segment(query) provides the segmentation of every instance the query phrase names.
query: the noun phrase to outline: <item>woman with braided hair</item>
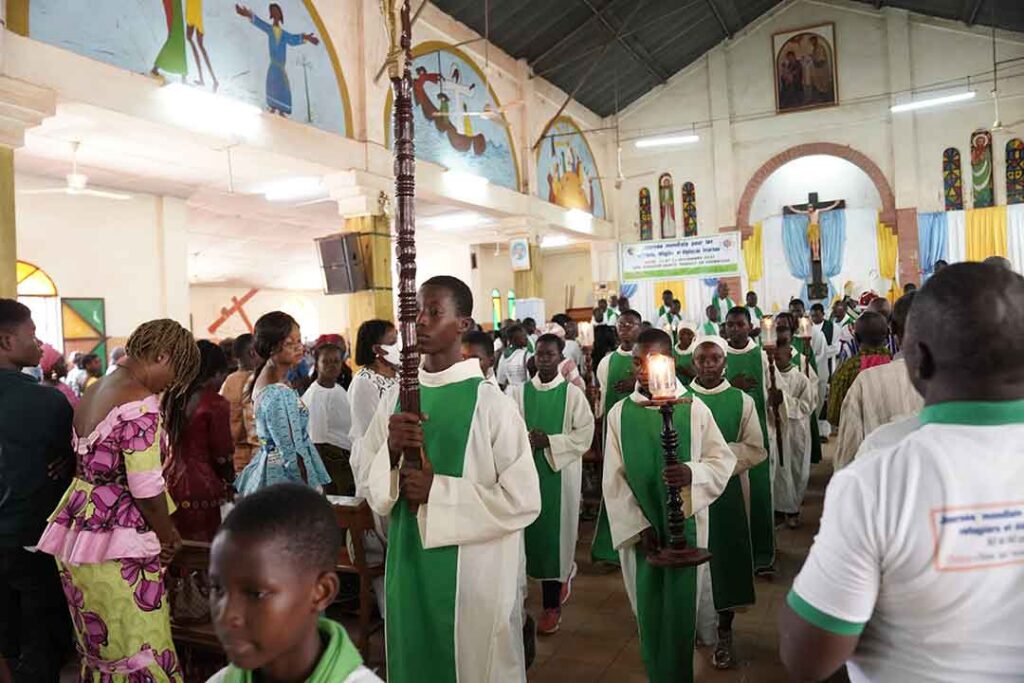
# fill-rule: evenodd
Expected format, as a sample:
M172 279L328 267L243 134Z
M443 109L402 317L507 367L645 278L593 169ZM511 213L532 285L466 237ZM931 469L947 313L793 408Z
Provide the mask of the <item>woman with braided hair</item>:
M77 475L52 514L37 548L55 557L72 618L81 662L80 680L128 681L149 680L182 682L183 678L171 637L168 605L164 595L163 569L181 546L181 538L170 518L174 506L166 494L157 435L161 419L159 394L179 395L191 384L198 371L201 357L192 334L170 319L149 321L138 327L127 340L125 358L113 373L99 380L83 398L75 415L72 444L77 456Z

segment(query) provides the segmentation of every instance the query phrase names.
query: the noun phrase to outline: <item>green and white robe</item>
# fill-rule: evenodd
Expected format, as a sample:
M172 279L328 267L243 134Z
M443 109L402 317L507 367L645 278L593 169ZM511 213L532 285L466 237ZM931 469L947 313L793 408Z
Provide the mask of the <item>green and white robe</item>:
M629 396L631 392L620 392L615 389L615 384L620 380L632 377L634 372L632 351L625 351L619 347L614 352L604 355L597 368L597 378L600 390L599 412L598 417L606 415L616 403ZM591 547L591 561L618 565L619 556L612 543L607 512L602 501ZM607 422L604 423L604 433L607 434Z
M795 357L788 371L781 372L776 369L776 385L783 393L783 402L780 406L780 417L784 455L783 462L779 463L774 421L770 419L768 424L769 444L776 467L773 483L773 498L775 510L789 514L798 514L807 486L812 459L813 419L817 396L817 378L812 369L809 378L800 368Z
M693 378L683 373L680 368L688 367L693 371L692 361L694 352L699 342L699 338L695 337L687 349L680 348L677 343L673 347L673 356L675 360L677 378L685 385L689 385Z
M712 554L711 562L698 569L701 600L699 607L701 630L706 642L714 642L717 611L752 605L755 601L752 551L749 526L749 470L765 460L768 455L753 399L724 380L718 386L708 389L693 381L689 390L711 410L715 421L736 458L736 465L725 491L710 506L708 547Z
M591 446L594 429L594 418L584 392L558 374L550 383L542 383L538 375L525 385L510 388L508 392L522 415L528 429L539 429L549 436L550 447L532 451L539 478L542 502L540 517L524 531L527 573L532 579L567 581L573 571L581 502L582 456Z
M751 468L749 473L750 493L750 527L755 569L770 568L774 561L774 507L772 499L772 481L774 474L774 452L770 451L770 458ZM767 412L768 360L762 348L752 340L748 340L747 346L740 350L728 346L726 376L730 381L739 374L744 374L757 381L757 386L746 392L754 401L764 439L764 447L768 450Z
M649 680L653 683L676 683L693 680L693 652L698 601L696 568L658 568L648 564L639 543L641 532L650 527L656 529L661 543L667 543L666 487L663 478L664 458L660 437L663 420L658 409L641 406L646 398L637 391L613 407L608 415L603 475L603 489L614 547L619 551L624 583L639 626L642 653ZM674 423L679 436L678 459L692 470L692 483L682 491L682 510L687 519L686 535L689 544L706 547L708 539L708 507L724 492L735 467L736 459L716 425L709 409L699 400L675 406ZM677 383L677 396L685 395L687 389Z
M477 359L468 359L438 373L419 372L422 412L429 417L423 424L426 451L435 471L428 502L413 516L404 500L399 499L398 470L391 467L388 445L388 420L398 407L398 386L384 397L360 445L359 488L375 513L390 517L386 571L386 637L389 683L419 682L490 683L525 681L519 575L524 529L536 520L541 508L540 487L526 428L514 405L492 385L484 382Z
M711 304L717 308L719 312L719 321L724 322L729 310L736 307L736 302L729 297L722 299L716 294L713 295Z

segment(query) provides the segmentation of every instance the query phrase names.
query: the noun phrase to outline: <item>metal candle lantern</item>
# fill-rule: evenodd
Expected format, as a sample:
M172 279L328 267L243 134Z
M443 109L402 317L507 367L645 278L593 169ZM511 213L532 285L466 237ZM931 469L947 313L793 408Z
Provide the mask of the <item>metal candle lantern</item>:
M396 256L399 265L398 302L399 313L398 320L402 343L400 381L400 407L403 412L420 414L420 399L418 379L419 357L415 325L418 312L416 285L415 206L415 158L413 137L412 82L410 67L411 63L411 29L409 0L380 0L389 42L387 65L394 96L393 122L396 224L397 233ZM407 449L404 453L405 465L418 468L422 463L419 449Z
M774 319L766 316L761 323L761 339L769 364L769 373L770 387L772 391L776 390L774 351L777 346L777 332ZM777 451L780 466L784 461L782 442L781 418L778 406L772 406L773 420L775 428Z
M809 376L812 332L812 322L808 316L798 317L798 325L797 336L803 340L803 351L804 371L806 376Z
M676 398L676 380L674 360L668 356L653 354L647 358L647 384L652 400L645 405L659 408L663 422L661 437L666 470L677 464L678 434L674 426L674 409L677 404L690 403L690 398ZM706 549L689 547L685 538L686 520L682 508L682 499L680 487L668 485L666 494L668 542L657 555L647 558L651 565L667 567L687 567L702 564L711 559L711 554Z

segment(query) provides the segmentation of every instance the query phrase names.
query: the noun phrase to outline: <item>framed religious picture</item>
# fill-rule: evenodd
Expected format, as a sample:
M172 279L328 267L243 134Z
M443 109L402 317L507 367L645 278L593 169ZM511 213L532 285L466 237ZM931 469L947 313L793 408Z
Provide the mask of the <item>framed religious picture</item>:
M510 241L509 251L512 269L514 271L527 271L531 269L530 247L528 238L515 238Z
M778 113L790 112L838 105L838 77L836 54L835 28L833 22L818 25L776 33L772 36L775 81L776 107Z

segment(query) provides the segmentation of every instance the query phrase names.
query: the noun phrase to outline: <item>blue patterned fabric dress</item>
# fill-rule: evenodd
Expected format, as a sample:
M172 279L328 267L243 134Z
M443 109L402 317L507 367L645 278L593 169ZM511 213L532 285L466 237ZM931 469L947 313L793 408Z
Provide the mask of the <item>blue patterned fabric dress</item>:
M235 488L241 496L248 495L264 487L281 482L303 483L298 463L301 457L307 476L307 484L312 487L322 487L331 481L319 455L309 437L308 430L308 411L297 392L284 384L272 384L254 393L256 431L260 445L253 458L238 476L235 482Z

